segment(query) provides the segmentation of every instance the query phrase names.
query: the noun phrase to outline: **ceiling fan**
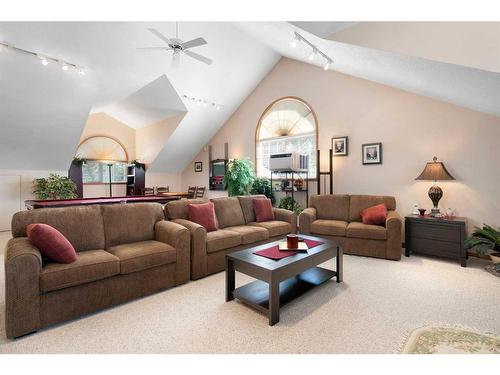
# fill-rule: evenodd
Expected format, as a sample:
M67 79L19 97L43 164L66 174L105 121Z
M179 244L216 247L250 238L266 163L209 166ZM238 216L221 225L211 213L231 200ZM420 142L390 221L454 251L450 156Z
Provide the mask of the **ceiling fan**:
M149 31L167 44L167 46L157 47L148 47L138 48L138 50L145 51L168 51L173 50L172 66L178 66L181 52L190 57L209 65L214 61L201 55L191 51L189 49L207 44L206 40L200 37L189 41L185 42L178 38L178 24L176 21L176 38L167 38L161 33L157 30L153 28L148 28Z

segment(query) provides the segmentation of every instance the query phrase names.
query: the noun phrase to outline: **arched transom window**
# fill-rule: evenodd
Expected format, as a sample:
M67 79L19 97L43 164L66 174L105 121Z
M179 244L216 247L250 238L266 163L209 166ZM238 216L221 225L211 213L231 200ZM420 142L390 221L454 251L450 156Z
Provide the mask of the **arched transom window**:
M278 153L289 152L297 152L301 154L309 156L309 178L316 178L317 123L316 118L310 106L303 101L297 98L283 98L274 102L266 109L261 118L257 127L256 136L256 164L258 177L270 177L269 164L270 155Z

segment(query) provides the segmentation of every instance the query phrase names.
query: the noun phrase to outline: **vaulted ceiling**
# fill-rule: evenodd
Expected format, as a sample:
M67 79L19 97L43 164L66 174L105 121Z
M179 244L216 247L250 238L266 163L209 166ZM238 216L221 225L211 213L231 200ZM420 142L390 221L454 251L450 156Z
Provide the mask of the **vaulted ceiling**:
M202 36L208 41L208 45L197 47L195 51L213 59L213 65L207 65L182 55L180 67L171 67L171 52L141 52L136 47L161 45L161 41L146 29L152 26L171 38L175 32L175 24L171 22L155 23L123 22L55 22L0 23L0 39L20 47L87 67L86 76L70 71L64 72L55 63L44 66L32 56L5 50L0 52L0 156L4 164L13 169L66 169L73 156L89 113L104 112L138 130L169 117L181 118L175 128L164 134L164 145L150 166L150 171L181 172L273 67L282 56L322 66L318 59L312 62L306 60L310 50L302 45L294 49L289 44L295 29L335 60L334 70L480 111L500 116L500 75L498 71L478 68L473 60L448 60L422 50L412 53L401 39L396 43L377 44L363 23L345 22L264 22L242 23L212 22L188 22L179 24L179 37L185 41ZM221 109L206 108L184 99L184 95L221 104ZM491 54L493 60L500 59L498 42ZM379 26L378 32L388 40L387 31Z

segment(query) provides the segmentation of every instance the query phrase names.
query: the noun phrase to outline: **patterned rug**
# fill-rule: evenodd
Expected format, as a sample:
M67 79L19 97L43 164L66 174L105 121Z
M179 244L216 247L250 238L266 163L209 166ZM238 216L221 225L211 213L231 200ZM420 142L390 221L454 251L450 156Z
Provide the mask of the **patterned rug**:
M409 336L401 352L403 354L500 354L500 337L489 333L481 333L465 328L437 327L433 327L427 326L414 330Z

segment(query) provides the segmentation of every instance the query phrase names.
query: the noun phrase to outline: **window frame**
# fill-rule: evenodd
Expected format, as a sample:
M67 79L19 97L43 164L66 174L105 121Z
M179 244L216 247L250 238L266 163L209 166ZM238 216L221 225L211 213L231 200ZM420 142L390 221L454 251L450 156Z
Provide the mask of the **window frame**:
M264 118L272 108L273 106L282 101L287 100L295 100L302 103L304 105L309 109L314 119L316 150L317 153L319 142L319 124L318 119L314 110L310 104L305 100L299 97L295 96L284 96L276 99L267 106L260 116L256 127L254 141L254 159L255 171L257 178L259 175L257 160L257 154L258 142L265 141L273 138L262 140L259 139L259 133L262 122ZM311 181L316 181L319 176L314 177L309 177L308 180ZM316 160L316 163L319 163L319 160ZM274 137L275 140L279 137Z
M110 185L126 185L127 183L128 166L128 162L124 161L113 161L113 163L117 163L124 164L125 166L125 181L121 182L112 181ZM83 169L86 166L82 166L82 184L85 185L109 185L110 183L109 181L97 182L83 182ZM96 162L102 164L107 164L106 162L98 159L87 159L88 162ZM108 173L107 170L106 173Z

